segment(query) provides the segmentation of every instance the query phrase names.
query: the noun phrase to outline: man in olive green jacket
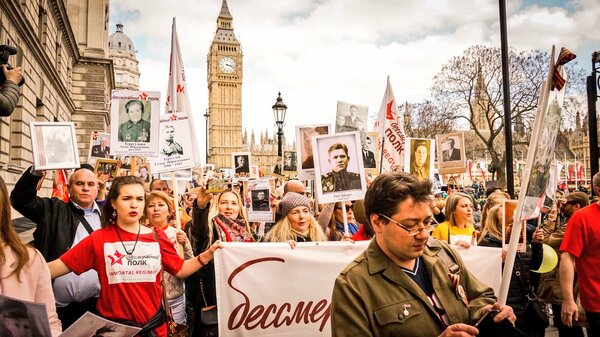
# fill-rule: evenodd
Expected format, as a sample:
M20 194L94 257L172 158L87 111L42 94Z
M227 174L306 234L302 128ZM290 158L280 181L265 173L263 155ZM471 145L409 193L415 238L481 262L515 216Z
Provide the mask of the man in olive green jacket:
M496 305L493 290L476 279L466 268L459 256L446 244L430 238L432 213L430 207L431 182L427 180L420 181L406 173L380 175L369 188L365 197L365 209L367 217L375 232L375 237L367 249L343 270L336 280L332 300L332 336L338 337L355 336L429 336L475 336L480 332L472 325L485 311L493 308L501 311L494 317L495 323L507 318L514 323L515 318L511 307ZM449 272L451 268L453 277L460 276L458 283L452 287ZM456 265L461 271L457 274Z

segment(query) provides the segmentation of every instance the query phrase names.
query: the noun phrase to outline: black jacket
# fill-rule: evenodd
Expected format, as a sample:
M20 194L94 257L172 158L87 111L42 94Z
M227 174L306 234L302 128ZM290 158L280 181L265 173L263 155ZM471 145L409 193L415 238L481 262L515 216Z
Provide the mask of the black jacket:
M16 210L36 224L36 228L33 234L34 240L34 247L38 249L47 261L52 261L58 258L69 249L71 248L81 216L83 218L83 211L79 209L71 202L65 202L57 198L38 197L36 194L36 188L38 183L41 178L30 173L28 168L17 182L11 194L11 203L15 210Z
M531 284L530 269L537 270L541 264L543 255L542 245L539 243L531 243L531 249L524 253L517 253L511 278L506 304L512 307L518 319L523 317L526 305L528 301L527 296L529 293L529 288L535 285ZM481 246L495 247L502 248L501 240L500 240L487 234L479 244ZM521 275L522 284L517 275L517 272Z

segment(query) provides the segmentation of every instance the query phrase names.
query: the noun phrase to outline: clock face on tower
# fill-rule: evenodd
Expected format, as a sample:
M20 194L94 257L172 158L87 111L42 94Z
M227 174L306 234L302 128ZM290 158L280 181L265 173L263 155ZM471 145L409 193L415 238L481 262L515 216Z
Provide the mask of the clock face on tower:
M236 64L235 60L230 57L222 57L219 61L219 67L223 72L228 73L232 73L234 72L236 68Z

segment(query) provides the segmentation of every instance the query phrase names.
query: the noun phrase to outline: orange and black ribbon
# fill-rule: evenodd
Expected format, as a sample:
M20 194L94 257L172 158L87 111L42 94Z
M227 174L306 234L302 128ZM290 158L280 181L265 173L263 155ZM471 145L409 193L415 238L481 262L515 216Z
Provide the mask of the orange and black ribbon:
M562 47L561 48L559 55L555 65L552 83L552 89L555 89L559 91L563 88L566 82L564 78L561 76L560 71L563 65L567 63L576 58L576 55L566 48Z

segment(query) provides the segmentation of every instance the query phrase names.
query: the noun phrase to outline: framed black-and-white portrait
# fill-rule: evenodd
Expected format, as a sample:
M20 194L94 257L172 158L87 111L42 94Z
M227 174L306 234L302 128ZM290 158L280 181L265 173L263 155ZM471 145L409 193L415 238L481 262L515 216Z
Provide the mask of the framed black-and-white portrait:
M434 169L434 164L435 142L433 139L407 138L406 141L406 154L404 166L405 172L408 172L420 180L429 179L433 179Z
M297 160L296 151L284 151L283 154L283 163L282 165L284 173L291 174L296 174L297 172Z
M232 153L232 163L234 170L236 176L241 177L249 177L250 173L250 156L251 158L250 152L238 152L236 153Z
M327 203L363 199L366 191L365 174L362 157L360 151L360 135L358 131L313 137L312 141L315 159L316 192L320 203Z
M187 113L172 113L161 116L160 123L160 153L158 157L153 157L152 162L152 170L154 174L173 171L184 169L191 169L194 165L194 158L192 148L192 139L190 127L190 120Z
M467 169L466 160L464 134L463 132L456 132L436 136L438 165L439 173L443 174L460 173L466 172Z
M95 162L97 158L114 159L114 157L110 153L110 134L102 131L95 130L90 133L90 139L88 157L88 163L93 166L95 166Z
M368 107L366 106L338 101L337 104L336 120L335 125L335 133L339 133L353 131L367 132Z
M296 126L296 146L298 179L306 181L315 179L315 169L312 144L312 137L319 135L326 135L330 133L330 125L326 124L317 124L315 125L310 125Z
M31 122L30 125L33 155L34 165L35 170L47 170L76 168L80 167L80 162L78 154L78 148L76 139L74 123L70 122Z
M159 116L160 92L121 90L123 91L113 91L111 98L111 154L118 155L125 155L155 157L159 154Z

